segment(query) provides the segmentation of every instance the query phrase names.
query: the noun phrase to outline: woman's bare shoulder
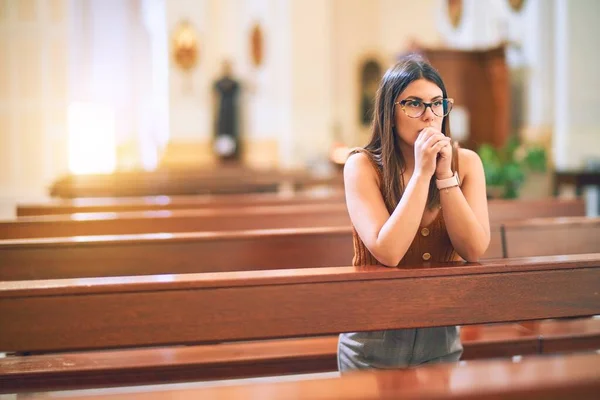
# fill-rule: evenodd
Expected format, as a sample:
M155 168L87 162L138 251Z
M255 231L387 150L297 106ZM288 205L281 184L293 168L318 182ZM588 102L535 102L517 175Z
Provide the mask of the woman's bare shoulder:
M375 179L377 182L377 173L368 155L361 151L357 151L350 154L344 166L344 179L346 183L349 181L362 181L369 178Z
M473 168L477 168L482 165L481 160L479 156L475 151L468 149L462 148L458 148L459 170L465 170L466 173Z
M461 177L461 181L465 177L475 172L476 173L483 170L483 165L481 159L477 153L469 149L459 148L458 151L458 155L459 169Z

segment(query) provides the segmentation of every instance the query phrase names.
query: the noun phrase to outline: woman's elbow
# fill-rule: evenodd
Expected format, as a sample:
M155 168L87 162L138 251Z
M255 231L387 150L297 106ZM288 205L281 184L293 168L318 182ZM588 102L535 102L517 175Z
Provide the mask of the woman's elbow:
M463 255L463 259L467 262L471 263L475 263L479 261L480 255L479 255L475 253L470 253Z
M387 267L397 267L400 262L400 259L390 258L378 258L376 257L379 262L383 265Z
M387 267L397 267L401 260L401 256L400 258L393 254L385 254L380 253L376 254L372 254L378 262Z
M481 257L485 254L489 245L489 241L485 242L487 243L482 243L478 245L473 245L464 250L461 256L465 261L474 263L479 261Z
M379 250L381 251L376 251L372 253L375 258L380 263L387 267L397 267L403 257L390 251L383 251Z

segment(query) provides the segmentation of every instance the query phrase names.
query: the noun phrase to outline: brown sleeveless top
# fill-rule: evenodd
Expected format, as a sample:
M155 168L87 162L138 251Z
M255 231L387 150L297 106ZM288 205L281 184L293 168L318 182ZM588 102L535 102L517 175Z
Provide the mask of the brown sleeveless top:
M452 245L446 229L441 206L435 218L428 226L420 226L410 246L398 266L407 265L419 265L425 262L440 262L457 261L461 259L455 251ZM354 249L353 266L376 265L382 265L369 251L360 238L354 227L352 227ZM364 149L354 149L350 154L359 152L365 154L371 163L377 173L381 182L382 177L381 172L371 153Z

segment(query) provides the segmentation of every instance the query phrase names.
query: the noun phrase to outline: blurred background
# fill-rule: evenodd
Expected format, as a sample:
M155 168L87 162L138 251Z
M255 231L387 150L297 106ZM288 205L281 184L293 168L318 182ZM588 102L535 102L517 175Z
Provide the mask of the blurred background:
M192 183L206 175L239 179L240 186L272 177L293 183L338 184L347 148L367 144L372 99L382 74L401 55L417 51L427 57L441 73L456 104L450 117L453 136L462 146L478 151L485 164L489 198L587 195L588 214L597 216L600 161L600 74L600 1L594 0L51 0L0 0L0 216L12 216L15 203L55 197L119 196L118 186L125 195L204 193ZM127 190L140 186L149 192Z

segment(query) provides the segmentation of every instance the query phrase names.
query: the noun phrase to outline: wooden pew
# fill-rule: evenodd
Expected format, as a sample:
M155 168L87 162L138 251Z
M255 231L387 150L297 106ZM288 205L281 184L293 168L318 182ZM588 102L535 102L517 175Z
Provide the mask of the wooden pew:
M59 237L93 235L111 235L168 232L229 231L252 229L264 229L336 226L350 226L350 221L345 204L341 202L334 204L317 204L255 207L247 206L238 208L190 210L107 213L98 214L90 213L65 216L49 216L25 217L10 221L0 221L0 239L15 239L45 237ZM556 217L581 211L577 205L566 205L561 201L550 199L544 202L512 201L489 201L490 220L493 225L512 220L522 215L525 210L529 218L542 217L552 212Z
M41 356L43 359L34 359L33 363L28 363L26 359L23 365L11 365L9 359L9 368L12 368L14 373L8 377L8 382L13 384L13 387L33 387L28 385L20 386L16 385L20 382L22 384L29 382L37 382L46 388L53 387L52 383L56 384L62 380L55 380L62 374L63 386L66 377L71 377L66 381L70 381L77 378L78 383L86 384L86 378L89 385L90 379L97 384L97 379L103 380L103 384L110 381L110 384L119 384L144 383L144 380L140 382L139 379L147 379L154 377L155 380L158 375L168 380L173 377L196 379L217 378L225 372L230 378L233 370L237 369L237 373L247 374L249 370L253 370L253 372L259 375L262 368L264 372L275 371L279 368L280 373L282 368L285 373L286 369L286 362L288 366L293 356L294 350L294 341L281 341L278 346L286 346L287 343L288 352L274 357L272 352L265 351L266 347L260 347L260 344L251 344L245 343L239 344L219 345L218 350L216 347L208 348L170 349L162 349L156 352L151 352L147 350L128 350L128 354L121 354L121 361L116 360L116 354L106 353L96 353L95 357L91 354L77 356L77 355L64 357L58 356L54 356L54 362L49 365L55 365L60 364L61 368L48 368L48 363L52 360L50 356ZM600 262L600 257L597 254L594 262L594 256L579 256L564 258L566 257L544 258L535 259L532 263L525 260L519 262L524 265L519 266L509 260L505 264L497 263L488 263L483 265L484 268L468 265L459 267L449 268L435 268L435 267L418 270L413 270L403 271L404 273L398 282L412 285L411 278L416 278L416 275L426 276L430 279L442 279L446 278L451 279L470 277L465 279L465 281L477 278L471 282L475 286L468 286L475 288L479 291L482 291L481 296L489 285L485 285L485 278L495 277L502 281L500 289L495 287L497 283L493 283L494 290L487 294L492 296L484 300L484 303L494 302L494 299L498 299L504 295L514 296L515 300L512 299L507 301L508 304L505 310L503 305L501 311L497 310L499 302L495 304L496 310L492 307L485 308L486 304L482 304L487 311L482 318L489 318L490 311L494 314L497 311L495 318L499 315L503 315L511 310L511 302L522 300L525 305L513 305L517 308L524 308L524 310L517 310L518 318L532 317L533 313L546 312L548 308L554 305L559 309L552 311L551 315L558 316L563 316L566 311L571 312L575 315L579 315L591 313L598 313L597 309L600 305L596 296L592 293L594 286L598 284L598 268L593 266ZM73 288L75 292L66 289L64 282L57 281L53 282L47 282L43 285L42 292L39 291L40 287L32 287L28 290L16 282L16 288L8 288L8 292L2 294L8 295L9 303L16 300L17 296L14 289L20 290L22 289L29 293L25 297L30 296L34 302L38 300L43 302L45 298L50 301L56 301L57 290L68 290L64 294L74 295L82 289L87 287L92 293L79 293L85 298L84 303L88 303L83 307L87 307L91 304L88 300L95 297L97 301L105 295L118 295L115 292L122 290L124 295L131 294L133 292L122 287L118 288L105 280L102 282L96 280L97 285L87 285L93 280L86 282L80 282L79 288ZM313 350L311 354L307 354L304 358L305 363L299 367L301 372L303 366L311 365L306 372L310 371L310 368L314 368L325 365L331 367L330 363L335 363L335 348L326 349L326 341L329 340L329 346L336 344L329 339L324 338L320 339L324 346L309 347ZM549 304L546 299L542 302L532 299L537 298L545 298L553 289L553 287L557 287L561 285L562 275L566 275L570 278L563 282L569 288L569 280L580 279L576 277L584 270L589 281L581 280L585 281L585 285L579 288L579 293L576 295L577 299L570 297L570 301L565 301L565 296L571 296L571 294L560 293L560 296L554 296L553 302ZM318 301L315 301L312 294L304 292L305 289L314 289L314 285L303 288L293 285L288 288L299 289L305 295L304 300L304 306L290 304L286 301L280 306L276 306L276 311L274 315L271 311L268 311L269 316L258 317L263 323L268 324L269 317L273 318L271 323L277 324L284 323L278 315L279 311L284 309L290 307L288 311L290 310L297 314L298 308L302 308L309 304L312 307L318 307L322 308L322 306L318 306ZM258 282L266 283L285 284L281 281L277 282L273 280L279 280L283 277L292 276L291 271L285 271L280 274L276 273L274 276L270 272L268 277L261 273L250 274L253 276L248 276L248 274L242 274L244 281L233 285L234 288L252 287L253 289L262 285ZM444 312L452 314L451 319L461 314L462 310L460 305L451 303L447 304L448 308L442 311L439 306L433 306L434 313L424 312L419 318L416 323L431 324L436 324L427 318L423 319L424 316L433 316L434 319L439 317L444 318ZM19 324L25 325L29 323L32 324L33 329L27 334L32 335L40 335L44 336L48 334L38 330L37 318L41 316L41 309L39 315L33 310L37 307L30 302L23 303L28 304L29 308L20 308L21 312L24 312L26 316L20 318ZM78 313L80 310L75 311L73 307L69 307L68 311L60 307L60 309L68 314L67 319L75 318L75 320L67 321L73 329L82 328L87 331L89 329L95 330L91 334L98 335L104 338L109 331L101 332L105 329L100 328L100 331L96 331L99 327L97 322L95 327L88 327L86 321L80 321L81 325L76 321L79 314L73 314L74 311ZM103 306L99 316L101 322L100 325L104 325L114 323L119 323L120 320L107 315L113 307L109 304L117 305L118 301L112 302L105 298L110 303ZM142 321L142 325L149 329L154 329L150 325L157 324L167 316L159 315L154 318L154 314L150 313L147 318ZM378 274L383 273L387 275L387 271L398 272L403 272L396 270L392 270L384 268L354 268L355 272ZM238 329L236 323L234 323L232 318L236 318L235 313L230 307L225 307L229 309L226 314L225 319L224 326L228 326L235 325L234 330ZM132 312L137 315L145 315L145 312L137 314L141 309L138 307L147 307L137 302L129 303L134 298L130 297L126 302L127 306L132 305L138 311L130 310L126 312ZM303 318L310 318L309 314L300 313L305 317L294 318L294 315L290 315L292 324L296 330ZM333 275L328 278L322 279L321 270L318 270L318 282L312 281L314 283L334 283ZM149 292L142 290L140 291L148 295L151 292L155 292L147 285L155 286L156 282L152 280L141 282ZM0 301L0 309L2 317L9 318L16 316L16 314L10 312L6 313L2 306L7 305ZM480 293L470 293L469 296L463 296L463 298L459 299L458 303L473 301L472 297L477 297ZM221 286L218 283L215 287L215 281L207 281L208 289L214 289L213 293L218 293ZM346 280L343 284L339 280L340 286L344 286L349 283L354 285L359 281L365 280L365 277L358 277L355 281L354 279ZM302 271L302 278L294 283L301 286L311 279ZM54 347L54 350L61 349L61 347L74 345L69 340L63 341L59 340L58 347ZM52 339L51 335L56 335L60 336L60 332L53 332L55 329L49 326L40 329L50 329L50 341L55 340L59 338ZM129 323L125 323L125 334L135 337L134 333L130 332L132 328ZM406 307L413 307L413 310L423 306L427 307L429 304L425 299L424 303L427 305L406 304ZM251 334L252 332L245 330L242 325L237 333L233 333L234 336L241 333L244 335ZM370 307L367 305L356 310L357 315L366 312ZM274 298L279 305L279 300L284 300L281 296L285 296L285 300L289 300L286 294L281 293ZM210 316L218 315L215 311L209 312L202 310L199 314ZM261 306L256 301L256 293L246 293L249 297L254 296L255 301L252 306ZM50 316L41 319L41 323L52 324ZM374 292L369 292L368 296L361 300L366 300L372 296L374 300L378 295ZM161 314L168 313L168 306L155 311ZM330 293L330 288L335 286L328 286L321 295L325 294L328 298ZM187 280L184 291L192 290L190 281ZM317 313L316 318L320 320L325 317L322 310ZM14 307L13 312L17 312L19 305L12 302L9 307ZM111 374L107 373L106 369L110 366L117 369ZM218 302L218 304L233 304L222 298ZM227 297L235 295L228 290L221 292L220 295L227 293ZM209 274L209 276L218 276L225 277L232 274ZM239 303L234 303L235 307L244 304L244 300L240 298ZM260 296L259 302L268 301L265 296ZM440 287L449 288L447 284L440 281ZM202 316L196 316L194 321L203 321ZM511 281L518 280L517 287L513 287ZM376 278L372 283L377 283L378 287L381 283ZM468 317L462 317L467 323L471 321ZM62 325L64 318L59 318L58 323ZM531 290L531 292L524 293L520 293L521 290ZM385 319L392 323L400 323L387 318ZM13 335L16 337L26 333L21 332ZM277 336L285 332L285 330L276 332ZM233 356L233 360L227 360L227 355ZM197 358L204 353L204 360ZM393 292L395 290L390 285L389 291ZM517 276L521 273L526 274L520 278ZM510 291L503 292L503 288L506 289L510 288ZM189 358L190 355L195 355L196 359ZM571 272L571 276L567 271L572 268L574 268ZM320 330L325 327L320 326L315 329ZM114 343L112 344L118 347L122 344ZM212 329L212 325L208 328L205 325L204 329L208 329ZM254 354L251 353L252 346L254 346ZM65 305L71 304L65 299ZM468 339L465 344L465 347L468 348ZM224 346L233 346L229 350ZM175 354L179 356L173 362ZM527 284L534 285L527 289ZM5 335L0 340L1 344L6 335ZM292 368L291 372L288 368L288 373L294 373ZM545 309L546 311L540 311L540 307ZM347 319L345 317L344 321L339 322L343 324ZM193 290L196 294L196 289L201 289L197 287ZM46 367L40 368L40 363ZM533 301L533 304L529 305L529 301ZM48 305L50 310L55 309ZM243 312L238 315L247 315ZM533 280L538 283L536 284L530 281ZM123 321L130 321L131 319L121 320ZM301 339L304 340L316 340L314 339ZM186 318L180 321L188 321ZM487 327L483 327L479 329L487 329ZM178 342L180 339L172 339ZM308 347L304 347L306 353ZM226 301L225 303L221 303L221 300ZM269 335L268 331L263 334ZM243 367L247 368L245 373ZM36 378L32 381L29 381L34 377ZM388 298L385 292L384 297ZM421 300L426 298L418 297ZM104 321L108 318L111 321ZM147 321L148 318L154 321ZM42 293L49 290L51 292ZM505 316L501 318L511 318ZM526 352L520 354L530 354ZM10 331L7 335L11 336ZM520 268L521 266L521 272L518 272ZM510 275L516 275L514 278ZM516 292L520 294L515 296ZM402 315L393 313L393 315ZM477 316L476 318L481 318L481 316ZM109 330L108 326L104 327ZM245 351L242 349L246 346ZM246 281L249 277L250 281ZM301 295L298 299L302 299ZM314 323L318 325L318 321ZM181 371L185 371L183 375ZM334 277L339 279L339 276ZM229 288L230 285L225 285ZM170 300L175 302L175 299ZM27 328L22 329L27 331ZM210 334L208 339L211 339ZM37 371L36 368L36 361L37 363ZM34 384L34 387L39 387ZM477 271L472 268L475 267ZM44 297L48 295L51 297ZM147 301L149 299L146 295ZM492 306L491 303L487 305ZM169 324L166 326L172 326ZM58 328L60 331L62 328ZM90 356L93 361L90 360ZM158 280L163 280L159 278Z
M212 345L179 346L144 349L126 349L96 352L72 352L0 359L0 385L5 391L77 389L104 386L129 386L133 385L242 378L337 371L337 335L331 336L277 340L268 340ZM462 360L484 359L596 350L600 348L600 319L534 321L515 324L470 325L462 328L461 337L464 349Z
M181 346L94 352L76 352L18 357L11 357L0 361L0 382L5 391L76 389L104 386L122 386L158 383L213 380L337 371L337 335L319 337L277 340L269 340L211 345ZM486 358L507 358L518 355L523 356L600 349L600 319L595 319L534 321L514 324L472 325L461 328L461 338L465 349L461 360L472 360Z
M600 391L600 354L587 354L556 357L529 357L517 363L505 360L483 360L470 362L465 365L432 365L413 369L378 371L363 371L336 377L306 380L302 379L283 382L265 382L209 387L192 387L176 389L161 389L143 388L132 391L103 394L70 393L69 398L84 400L111 399L120 399L124 396L131 400L144 399L154 400L165 399L260 399L271 400L318 399L322 400L353 399L373 400L388 399L450 400L463 399L493 400L502 399L545 399L564 400L579 399L596 400ZM27 395L30 399L45 398L52 393Z
M337 174L324 177L314 175L307 171L281 171L273 170L267 171L253 170L246 168L217 168L208 170L204 169L190 170L168 170L119 172L103 175L67 175L55 181L50 188L51 197L73 198L94 197L120 197L166 195L221 194L248 193L253 192L277 192L282 185L289 185L294 189L301 189L313 186L324 185L341 187L343 180L341 174Z
M600 258L598 254L490 261L479 264L450 264L401 269L378 267L343 267L152 276L9 282L5 282L0 289L0 349L7 351L55 351L228 341L321 335L349 331L473 324L592 315L599 314ZM386 308L378 307L381 297L386 299ZM472 312L475 303L479 312ZM358 292L361 296L347 296ZM61 310L55 314L47 310ZM428 285L421 284L426 277Z
M95 352L70 352L55 354L31 355L24 357L10 357L0 361L0 383L6 391L74 389L102 386L118 386L173 382L213 380L337 371L337 335L305 338L267 340L187 346L157 347L146 349L125 349ZM530 355L541 354L541 342L538 334L520 324L494 324L490 325L473 325L461 328L461 337L464 349L463 360L499 357L509 358L516 355ZM588 332L588 338L600 337L600 324L595 325L595 336ZM592 348L579 345L578 349L586 350ZM568 344L563 347L568 350Z
M351 224L345 204L317 204L282 206L243 207L236 208L188 210L74 214L69 216L52 216L22 217L17 220L7 221L0 221L0 239L16 239L97 235L108 235L174 232L202 232L235 231L253 229L299 228L310 227L347 226Z
M70 200L64 199L55 199L42 203L17 204L16 211L17 217L49 215L59 215L79 213L114 212L147 211L165 210L169 211L187 209L226 208L245 206L264 206L343 203L345 198L343 191L330 190L323 192L270 193L254 193L223 195L169 196L130 197L110 198L79 198ZM582 200L573 201L574 205L578 203L584 204Z
M541 353L547 354L564 352L583 351L594 349L600 350L600 318L587 319L560 320L551 320L522 323L523 328L526 329L540 337Z
M38 239L0 240L0 280L8 281L15 280L48 279L189 273L200 272L217 272L268 269L319 267L331 267L343 265L351 265L353 252L351 227L310 228L244 231L228 232L210 232L167 234L154 234ZM493 243L486 254L490 258L502 257L500 228L496 228L493 234Z
M347 227L314 228L169 234L122 235L118 236L11 240L0 241L0 280L55 279L67 278L231 271L286 268L323 267L350 265L353 252L351 229ZM523 234L530 225L522 223L507 226L503 237L501 228L496 226L492 231L492 242L484 258L501 258L506 254L514 256L512 227L519 226L518 232L525 246L521 243L514 244L520 247L519 256L555 255L564 254L571 248L568 254L600 252L600 242L594 239L600 230L600 218L576 218L576 223L569 224L562 218L556 227L553 219L536 220L529 235ZM544 223L552 233L553 241L545 241L546 251L541 254L539 248L528 245L534 241L526 238L543 231ZM589 240L581 241L580 236L586 236Z
M324 365L329 364L327 365L331 365L331 361L336 359L334 358L335 354L335 349L332 345L328 354L329 358L328 360L324 362ZM527 338L523 338L526 339L520 344L531 347L530 343L535 341L531 341L531 337ZM306 367L306 363L304 364L300 363L301 364L300 366L296 365L296 366L292 368L300 368L300 373L302 370L302 368ZM466 346L466 352L465 352L468 356L468 352L474 347L470 346ZM278 357L277 362L281 362L281 359L282 355L285 359L285 355L279 354L279 359ZM598 338L597 333L596 331L596 335L591 338L593 340L597 340ZM311 346L307 343L303 343L305 344L305 348L310 348ZM182 355L182 352L175 351L176 354L180 356ZM166 351L172 351L170 352L174 351L172 349L170 350L163 350L163 354ZM330 340L331 342L331 338L323 338L323 340ZM497 355L497 348L493 350L496 351L496 353L490 355ZM514 345L513 343L511 348L514 352ZM481 353L481 349L477 349L476 351L480 353ZM131 358L128 354L125 358L130 359ZM296 358L295 362L297 362L298 355L296 353ZM488 349L490 348L489 344L490 343L486 344ZM505 340L507 336L503 336L503 340ZM563 341L567 338L563 336ZM308 359L306 358L308 357L304 356L304 360ZM204 365L206 365L206 361L204 361ZM313 367L308 367L310 368L314 368L314 366L311 366ZM472 342L476 344L478 342ZM252 361L255 363L256 361L257 360ZM586 348L590 348L585 346L584 346ZM525 352L524 354L529 354ZM188 359L188 363L189 361L191 359ZM313 365L314 365L314 361L313 360ZM522 354L524 353L519 353ZM275 364L270 364L273 365ZM294 372L289 372L292 373Z
M228 195L132 197L128 198L101 198L91 199L85 198L69 200L53 200L46 203L17 204L17 217L63 214L98 212L116 212L193 209L216 208L224 208L244 206L261 206L344 203L344 193L340 191L329 191L324 194L310 193L275 194L271 193ZM586 216L585 203L582 199L564 199L548 198L537 200L492 200L488 202L490 209L490 217L492 222L514 220L537 217L580 216ZM519 205L518 209L514 208L515 204Z
M597 248L600 252L600 243L597 218L575 217L567 218L554 218L550 225L547 219L530 219L522 221L511 221L504 224L502 230L506 245L507 257L522 257L564 254L564 255L584 253Z

